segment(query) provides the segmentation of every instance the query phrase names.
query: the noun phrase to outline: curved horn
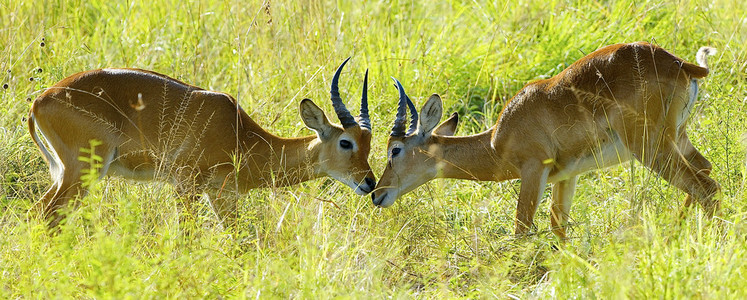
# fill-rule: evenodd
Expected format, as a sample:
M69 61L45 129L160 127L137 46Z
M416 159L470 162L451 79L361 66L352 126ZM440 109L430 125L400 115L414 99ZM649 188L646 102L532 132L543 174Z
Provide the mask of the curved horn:
M361 100L361 105L359 118L360 122L360 127L372 131L371 123L369 113L368 107L367 92L367 86L368 70L367 68L364 79L362 95Z
M354 118L348 110L340 97L338 86L339 77L342 70L346 63L349 61L350 57L348 57L337 69L332 80L331 89L330 94L333 107L340 121L343 128L347 128L355 126L359 126L358 125Z
M410 99L409 96L405 95L408 107L410 111L411 116L410 125L406 134L407 135L414 133L417 129L419 118L417 110L413 103Z
M405 136L406 109L407 96L400 82L396 78L392 77L399 92L399 99L397 111L395 120L392 129L391 136L397 137L401 137Z

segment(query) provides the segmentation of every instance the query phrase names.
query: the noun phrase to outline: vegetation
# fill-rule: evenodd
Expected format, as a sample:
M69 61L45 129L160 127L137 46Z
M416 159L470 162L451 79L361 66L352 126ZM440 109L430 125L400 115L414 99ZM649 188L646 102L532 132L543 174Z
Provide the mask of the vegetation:
M747 5L738 0L500 1L178 1L0 0L0 233L0 298L133 298L232 297L289 298L372 297L419 298L745 298L744 276L747 272L747 169L743 139L747 122ZM225 231L204 203L195 225L179 224L179 200L168 183L137 183L111 177L99 182L55 234L49 234L40 220L26 213L50 185L48 171L23 122L33 99L45 88L76 72L103 67L138 67L163 73L195 85L232 94L255 121L282 137L312 134L299 119L298 106L302 98L312 98L331 114L328 91L333 70L348 56L353 56L341 79L341 90L346 103L357 103L365 68L370 68L369 91L374 137L370 161L377 174L385 167L385 146L398 96L389 76L398 77L419 107L432 92L443 95L446 113L460 112L459 135L475 133L493 126L504 104L528 81L553 76L580 57L606 44L649 40L692 62L698 47L709 45L720 51L710 59L712 72L701 84L701 93L688 130L693 142L714 165L713 177L721 184L722 215L710 221L697 208L679 225L677 212L685 196L636 162L581 175L571 213L573 225L568 242L559 245L550 232L548 192L536 216L537 235L520 238L512 236L518 184L437 180L410 193L388 209L375 208L369 199L328 178L286 188L257 189L240 198L240 219L237 231Z

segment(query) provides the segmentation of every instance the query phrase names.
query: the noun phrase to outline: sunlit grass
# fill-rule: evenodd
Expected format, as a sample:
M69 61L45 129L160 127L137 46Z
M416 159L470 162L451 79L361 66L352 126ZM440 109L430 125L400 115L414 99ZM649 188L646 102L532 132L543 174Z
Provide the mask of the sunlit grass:
M381 297L614 298L744 298L747 251L744 132L747 127L747 34L746 8L742 1L546 1L478 2L438 1L394 2L218 1L4 1L0 2L0 212L0 298L248 297L279 298ZM181 224L179 202L169 184L105 179L68 216L57 235L49 235L39 221L25 213L50 184L48 171L22 120L34 99L44 88L75 72L102 67L138 67L164 73L192 84L233 94L254 120L280 136L308 135L297 113L300 99L311 98L330 114L329 85L334 68L349 55L353 57L339 82L344 101L357 104L364 71L370 68L369 95L374 136L370 161L377 174L384 168L386 142L397 100L390 76L398 77L419 107L432 92L442 94L446 113L460 112L459 136L479 132L493 125L504 104L528 81L554 75L577 59L605 44L649 40L692 62L699 46L711 45L720 51L711 60L712 73L701 83L701 95L688 130L693 142L714 165L713 177L722 185L723 214L710 221L696 208L680 226L676 215L685 196L637 163L580 175L571 215L570 240L560 246L550 232L548 190L535 219L537 235L518 239L512 235L518 184L436 180L416 190L388 209L374 208L368 196L358 196L342 184L323 178L287 188L258 189L240 198L238 231L226 232L203 202L195 224Z

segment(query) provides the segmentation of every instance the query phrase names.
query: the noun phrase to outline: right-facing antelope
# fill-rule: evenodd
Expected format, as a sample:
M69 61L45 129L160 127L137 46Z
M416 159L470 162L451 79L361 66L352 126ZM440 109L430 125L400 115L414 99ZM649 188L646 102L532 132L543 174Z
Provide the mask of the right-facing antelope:
M294 138L282 138L269 133L252 120L229 94L205 90L154 72L135 69L105 69L82 72L66 78L49 88L34 101L28 119L30 133L49 166L53 184L36 205L53 227L62 219L57 211L75 197L86 193L81 177L91 165L80 160L81 149L87 149L91 140L102 142L94 151L102 158L100 174L143 180L163 179L171 181L181 196L197 195L204 191L211 191L211 204L221 219L235 219L236 199L220 197L222 190L245 192L252 188L291 185L319 177L330 176L348 185L361 195L369 193L375 186L375 179L368 162L371 134L367 97L367 71L363 86L360 115L357 121L346 108L338 92L338 79L347 59L336 71L331 84L331 101L342 126L331 124L322 110L308 98L300 102L301 119L316 135Z
M437 127L442 114L442 102L438 95L432 95L424 105L419 116L400 83L395 80L400 94L397 115L388 144L388 164L372 196L374 205L389 207L400 196L436 177L489 181L499 181L522 178L517 207L515 229L516 234L525 234L530 230L537 207L547 183L553 183L551 216L552 230L557 236L564 238L577 176L587 171L618 164L634 158L686 193L685 209L697 200L710 216L719 208L719 201L714 198L720 187L709 175L713 166L694 148L686 133L686 124L697 96L699 79L708 75L707 56L714 53L714 48L702 47L696 55L699 66L687 62L652 44L641 42L606 46L582 58L554 77L527 84L504 108L496 125L487 131L471 136L453 137L458 119L456 114ZM405 132L406 105L410 107L412 121L409 130Z

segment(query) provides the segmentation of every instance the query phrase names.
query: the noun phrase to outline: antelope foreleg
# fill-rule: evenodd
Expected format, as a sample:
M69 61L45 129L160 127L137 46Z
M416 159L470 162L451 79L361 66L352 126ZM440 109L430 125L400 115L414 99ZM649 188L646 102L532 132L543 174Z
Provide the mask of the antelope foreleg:
M534 215L546 185L550 169L549 166L544 165L541 161L536 161L528 163L522 167L521 174L521 185L518 203L516 213L515 234L520 235L528 234L533 224Z

